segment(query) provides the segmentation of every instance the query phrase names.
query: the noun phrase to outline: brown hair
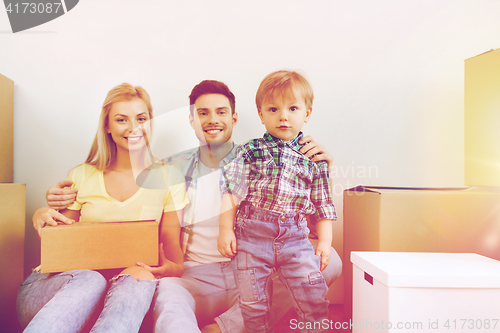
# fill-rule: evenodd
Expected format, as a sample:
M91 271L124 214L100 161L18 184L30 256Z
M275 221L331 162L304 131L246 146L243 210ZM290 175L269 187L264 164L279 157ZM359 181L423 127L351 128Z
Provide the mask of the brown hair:
M301 93L301 95L304 99L306 106L308 109L312 107L314 96L312 88L304 76L295 71L287 70L280 70L268 74L262 81L256 93L256 104L258 109L260 110L263 103L270 99L280 98L284 97L295 98L295 92Z

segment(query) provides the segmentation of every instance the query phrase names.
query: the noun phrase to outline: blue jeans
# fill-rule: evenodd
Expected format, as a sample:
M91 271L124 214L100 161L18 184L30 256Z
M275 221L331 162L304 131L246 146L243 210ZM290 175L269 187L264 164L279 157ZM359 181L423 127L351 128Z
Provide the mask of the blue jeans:
M98 307L100 300L106 292L107 286L106 280L99 272L87 270L75 270L61 273L45 274L35 271L21 284L18 295L17 302L18 317L22 327L26 327L25 332L66 332L71 333L81 331L92 314ZM144 316L148 310L156 288L157 281L142 280L136 281L131 275L120 275L112 279L106 297L104 307L91 332L138 332Z
M157 288L153 302L154 306L155 333L201 332L199 328L216 321L223 333L244 333L245 329L238 300L238 291L234 277L231 262L218 262L220 263L203 264L191 267L186 267L183 276L179 278L172 277L162 278ZM292 300L285 285L280 280L277 274L273 274L272 281L273 285L271 313L271 322L276 323L292 306ZM331 285L336 278L342 273L342 262L333 247L330 263L322 273L327 285Z
M237 214L235 232L237 240L237 253L232 263L240 295L239 301L247 332L273 332L273 323L271 319L272 290L270 282L273 272L277 271L280 279L289 291L295 309L301 322L321 323L324 319L328 320L328 301L326 297L328 288L320 271L320 262L308 238L309 232L306 219L304 214L280 214L257 208L250 204L242 204ZM326 330L314 329L313 332L322 332Z

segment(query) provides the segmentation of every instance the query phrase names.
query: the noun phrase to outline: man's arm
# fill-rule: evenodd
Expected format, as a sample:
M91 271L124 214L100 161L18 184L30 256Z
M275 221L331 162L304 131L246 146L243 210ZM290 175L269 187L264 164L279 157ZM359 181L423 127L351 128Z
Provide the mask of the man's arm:
M46 200L48 204L49 208L56 209L54 210L64 209L68 207L76 200L77 190L64 187L69 187L74 183L69 180L64 180L52 185L46 193Z

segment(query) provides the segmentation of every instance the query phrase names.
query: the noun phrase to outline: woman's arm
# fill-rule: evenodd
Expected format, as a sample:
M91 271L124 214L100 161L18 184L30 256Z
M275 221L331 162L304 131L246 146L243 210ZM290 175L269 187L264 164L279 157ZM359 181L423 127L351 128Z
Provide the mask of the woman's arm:
M41 229L47 224L53 226L57 226L57 220L66 224L71 224L79 220L80 216L80 211L71 210L65 209L60 212L48 207L42 207L35 212L32 219L34 228L38 233L41 238Z
M156 267L151 267L143 263L136 263L140 266L145 268L156 276L160 276L169 277L169 276L180 277L184 271L183 264L183 254L180 245L180 224L178 216L179 212L177 211L172 211L170 212L164 212L160 224L160 266Z

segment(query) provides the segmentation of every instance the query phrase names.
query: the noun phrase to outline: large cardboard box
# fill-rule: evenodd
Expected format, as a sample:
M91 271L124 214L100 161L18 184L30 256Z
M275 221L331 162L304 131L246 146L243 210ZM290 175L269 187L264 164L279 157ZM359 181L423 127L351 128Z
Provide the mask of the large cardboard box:
M121 268L133 266L139 261L149 265L158 265L158 223L154 221L135 221L129 222L84 223L80 222L70 225L47 226L42 229L41 240L41 273L66 271L76 269L89 269L94 270L98 269Z
M465 121L464 133L465 141L465 184L472 186L500 186L500 68L500 49L490 51L469 59L465 60L465 89L464 93Z
M499 331L498 318L500 306L500 262L477 254L465 253L412 253L390 252L352 252L351 257L354 269L353 304L353 332L379 332L383 333L402 332L481 332L485 330Z
M13 183L13 121L14 99L14 82L8 78L0 74L0 143L1 141L0 150L0 183Z
M344 291L344 309L347 317L351 318L352 302L352 265L350 265L350 256L352 251L419 252L462 252L477 253L500 261L500 191L487 188L439 189L417 189L370 187L360 186L344 191L344 248L343 261Z
M26 192L26 184L0 184L0 293L0 320L2 332L20 332L20 327L17 319L16 306L16 301L18 289L23 280L24 266L25 212Z

